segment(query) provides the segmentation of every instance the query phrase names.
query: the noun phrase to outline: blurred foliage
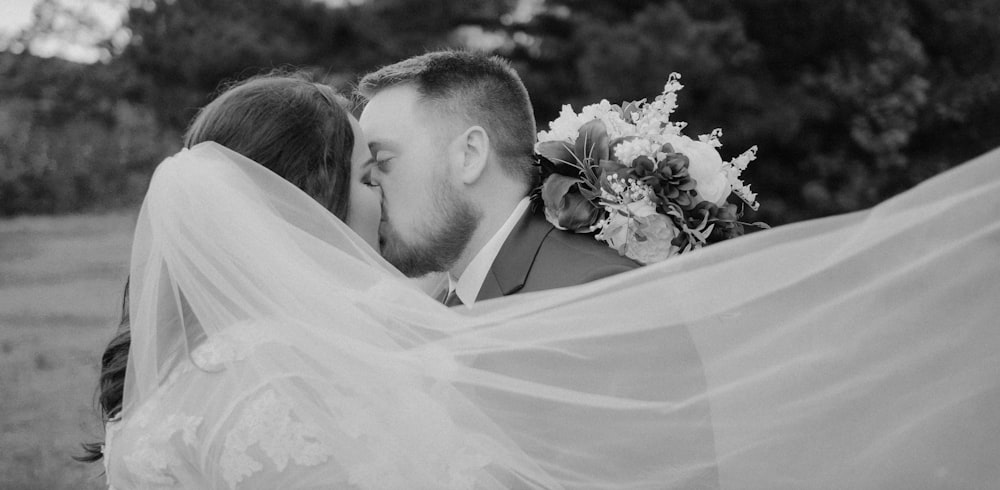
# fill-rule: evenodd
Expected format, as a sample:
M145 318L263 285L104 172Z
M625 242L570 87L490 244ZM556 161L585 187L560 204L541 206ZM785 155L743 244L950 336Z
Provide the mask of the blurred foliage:
M179 149L179 132L158 123L152 109L129 101L124 95L120 81L126 75L118 65L82 65L61 60L37 58L26 54L0 53L0 73L4 74L0 88L0 215L72 212L97 208L116 208L135 204L144 191L152 168L166 155Z
M744 176L761 195L762 211L751 217L777 224L869 207L943 170L1000 145L1000 23L1000 4L994 0L888 0L883 2L800 0L547 0L370 0L321 3L310 0L130 0L122 27L100 46L107 54L99 63L84 65L26 55L32 37L85 29L52 22L60 0L44 0L46 11L0 57L0 214L63 212L136 203L157 161L179 147L179 136L190 118L225 82L281 67L300 67L347 93L360 75L379 66L431 49L468 46L491 50L512 60L531 93L540 127L555 116L563 102L578 106L605 98L615 102L657 96L670 71L684 74L678 118L689 122L689 135L723 127L726 158L758 143L761 155Z

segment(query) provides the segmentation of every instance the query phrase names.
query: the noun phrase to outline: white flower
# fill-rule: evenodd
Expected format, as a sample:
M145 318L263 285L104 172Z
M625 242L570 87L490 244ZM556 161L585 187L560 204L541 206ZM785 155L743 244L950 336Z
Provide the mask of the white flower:
M685 86L679 82L681 75L676 72L672 72L668 77L668 79L664 87L664 94L673 93L682 89Z
M542 131L538 133L538 142L555 141L575 141L578 135L579 128L584 124L579 115L575 113L570 105L567 104L562 106L559 117L549 124L550 131Z
M619 112L606 100L602 100L600 103L587 106L582 109L580 115L581 125L595 119L600 119L604 124L610 139L633 135L636 134L635 130L635 126L623 120Z
M642 216L613 213L602 223L602 231L595 237L603 241L623 255L644 264L659 262L677 253L679 249L670 242L678 235L678 230L667 216L653 212Z
M670 243L678 235L678 230L669 218L661 214L656 214L643 218L636 219L638 225L636 235L642 234L643 240L637 239L628 245L626 256L643 264L655 263L666 259L679 252L679 248Z
M715 128L710 134L706 135L700 135L698 138L699 141L710 145L715 148L721 148L722 144L720 140L722 133L721 128Z
M724 204L731 192L731 187L728 174L724 168L722 159L718 152L712 144L694 140L684 135L668 136L665 141L671 144L674 150L685 155L689 160L689 174L696 182L696 190L700 199L720 205Z
M666 217L657 213L655 203L651 200L652 190L646 185L633 180L627 181L609 175L609 183L615 194L604 191L602 196L608 217L596 225L602 230L596 235L597 239L605 241L622 255L638 260L635 256L637 250L642 252L642 256L650 255L644 251L651 250L652 244L646 243L646 234L643 230L652 225L655 229L648 230L661 238L668 235L659 230L662 224L659 218L667 219L668 223L672 224ZM677 234L675 229L672 235L665 240L669 242Z
M609 138L613 139L637 134L635 126L623 120L619 112L607 100L603 100L599 103L585 106L579 114L575 113L570 105L563 105L559 117L549 124L550 131L539 131L538 136L538 142L555 141L575 141L579 134L579 129L585 124L597 118L603 122L607 131Z
M640 200L618 205L612 204L604 206L611 214L622 214L635 217L646 217L656 213L655 205L647 195Z
M614 147L613 152L616 159L623 164L627 166L632 166L633 161L638 157L645 156L655 160L658 153L662 145L656 143L647 139L641 138L624 141Z
M734 193L745 202L754 210L759 209L759 204L756 200L757 194L752 192L749 185L745 184L740 178L742 171L746 169L750 162L756 159L757 147L756 144L742 154L728 162L725 166L727 177Z
M655 205L650 198L654 193L650 186L632 179L625 180L613 174L606 177L614 195L605 190L601 191L605 209L610 213L618 211L645 216L656 212Z
M676 73L672 73L664 87L663 93L655 98L652 102L642 105L636 118L636 134L654 139L666 135L678 135L687 124L683 122L670 122L670 115L678 108L676 92L682 89L683 85L679 83L680 75Z
M601 231L594 237L600 240L605 241L609 246L617 251L622 255L624 254L629 232L629 226L633 218L629 216L616 213L611 213L609 217L600 223Z

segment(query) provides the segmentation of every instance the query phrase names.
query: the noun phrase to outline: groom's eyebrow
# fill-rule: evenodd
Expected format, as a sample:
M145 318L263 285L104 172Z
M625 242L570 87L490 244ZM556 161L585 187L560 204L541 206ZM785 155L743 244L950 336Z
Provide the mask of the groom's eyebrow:
M371 151L373 155L378 151L383 150L390 151L394 151L398 148L397 144L390 140L389 141L383 140L370 140L368 143L369 150Z

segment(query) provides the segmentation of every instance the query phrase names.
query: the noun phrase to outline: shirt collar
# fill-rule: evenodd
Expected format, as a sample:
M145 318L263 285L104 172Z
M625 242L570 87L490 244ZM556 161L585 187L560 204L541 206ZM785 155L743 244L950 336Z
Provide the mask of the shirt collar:
M448 283L449 291L456 291L457 296L467 307L475 303L487 275L502 247L513 229L530 204L530 197L524 197L516 206L509 217L500 228L474 257L458 279L456 280L450 272L448 276Z

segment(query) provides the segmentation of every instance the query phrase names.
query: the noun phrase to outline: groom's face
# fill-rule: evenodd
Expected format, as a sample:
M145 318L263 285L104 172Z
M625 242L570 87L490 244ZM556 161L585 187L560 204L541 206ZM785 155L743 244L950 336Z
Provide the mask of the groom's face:
M448 133L447 124L421 103L416 88L408 84L383 89L370 99L359 120L362 129L368 139L372 158L371 181L382 189L382 219L379 229L380 250L384 257L406 275L416 277L429 273L448 270L463 252L478 225L479 215L476 208L463 194L450 173L449 149L453 136Z

